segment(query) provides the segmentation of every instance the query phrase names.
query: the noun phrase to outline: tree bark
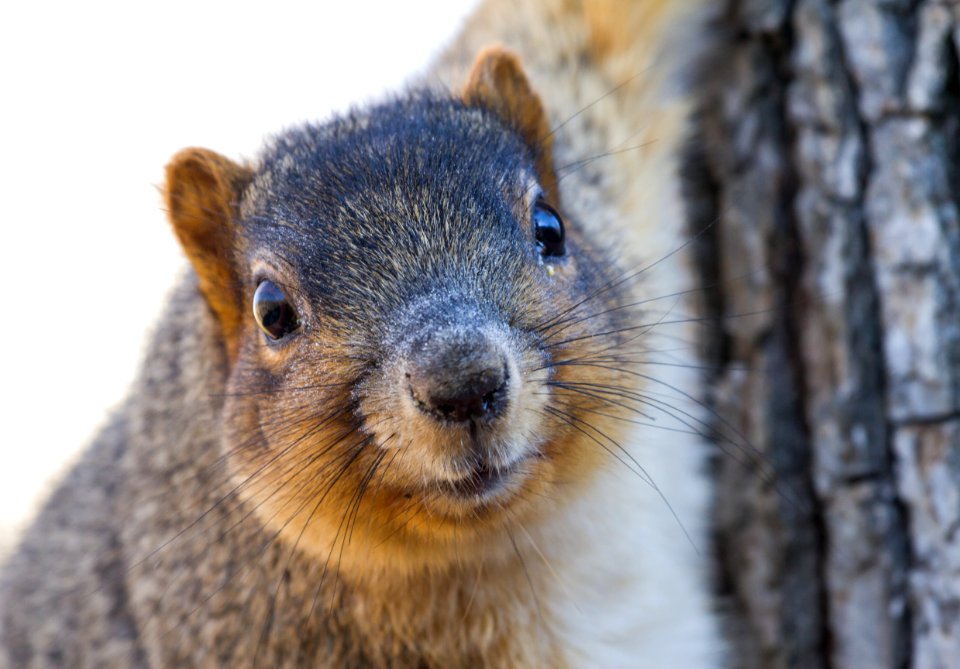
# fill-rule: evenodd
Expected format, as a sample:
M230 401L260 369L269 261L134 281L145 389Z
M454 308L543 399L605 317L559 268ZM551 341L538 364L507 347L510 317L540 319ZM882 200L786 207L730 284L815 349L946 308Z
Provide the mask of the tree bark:
M711 327L707 344L716 365L711 384L719 446L728 456L718 458L717 547L721 587L728 598L737 666L851 669L905 667L960 668L960 143L960 4L945 0L730 0L710 33L724 35L705 63L697 138L687 159L688 194Z

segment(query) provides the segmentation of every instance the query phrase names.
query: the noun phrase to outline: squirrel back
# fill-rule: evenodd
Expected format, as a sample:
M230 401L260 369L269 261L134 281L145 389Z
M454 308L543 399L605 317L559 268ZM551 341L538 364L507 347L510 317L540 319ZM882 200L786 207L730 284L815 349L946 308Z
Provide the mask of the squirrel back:
M692 387L683 364L649 370L643 365L669 347L676 363L690 358L656 327L672 306L654 301L691 287L682 266L638 279L636 269L669 257L684 241L673 168L685 121L686 105L673 85L678 63L664 55L672 32L694 27L699 3L655 0L515 3L486 2L428 77L430 86L326 122L287 131L271 141L255 164L243 166L204 149L186 149L168 165L166 195L173 228L193 266L165 310L132 395L45 506L0 575L0 667L129 666L329 667L720 666L720 648L702 556L709 494L697 435L653 430L646 417L672 417L665 389Z

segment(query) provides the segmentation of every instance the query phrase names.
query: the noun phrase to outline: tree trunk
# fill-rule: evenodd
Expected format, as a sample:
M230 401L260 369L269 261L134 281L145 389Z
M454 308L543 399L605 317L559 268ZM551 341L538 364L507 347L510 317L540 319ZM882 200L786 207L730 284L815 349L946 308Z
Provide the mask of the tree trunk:
M716 460L720 486L716 517L720 577L738 644L734 666L852 669L960 667L960 182L959 3L943 0L731 0L713 30L727 36L706 61L698 138L687 160L689 201L706 288L706 309L714 324L708 342L717 367L711 383L723 456Z

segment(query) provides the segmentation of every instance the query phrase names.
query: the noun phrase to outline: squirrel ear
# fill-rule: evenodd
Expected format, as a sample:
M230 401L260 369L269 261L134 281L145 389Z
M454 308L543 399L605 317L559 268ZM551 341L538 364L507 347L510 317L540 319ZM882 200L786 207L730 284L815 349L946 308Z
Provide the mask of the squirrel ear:
M173 229L198 278L200 289L221 327L228 354L232 360L235 356L242 317L242 299L235 261L235 223L240 195L253 178L250 170L206 149L188 148L175 155L166 168L165 199Z
M462 100L469 106L479 106L491 110L502 120L517 131L536 156L536 167L541 184L550 199L556 206L560 203L552 156L552 134L542 102L530 84L524 72L518 56L513 52L501 46L491 46L479 52L462 93Z

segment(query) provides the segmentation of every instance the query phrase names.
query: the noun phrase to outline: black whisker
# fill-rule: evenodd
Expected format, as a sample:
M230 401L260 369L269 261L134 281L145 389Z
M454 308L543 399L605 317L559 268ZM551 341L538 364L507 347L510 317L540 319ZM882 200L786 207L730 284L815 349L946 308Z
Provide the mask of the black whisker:
M607 451L613 455L630 470L636 472L642 472L641 480L647 482L655 492L669 511L692 547L699 554L699 548L692 538L670 502L665 495L646 470L621 444L591 424L571 414L559 410L554 407L547 407L554 415L566 419L567 424L588 436ZM622 459L597 439L574 423L579 423L600 435L605 439L616 446L638 469L634 470Z

